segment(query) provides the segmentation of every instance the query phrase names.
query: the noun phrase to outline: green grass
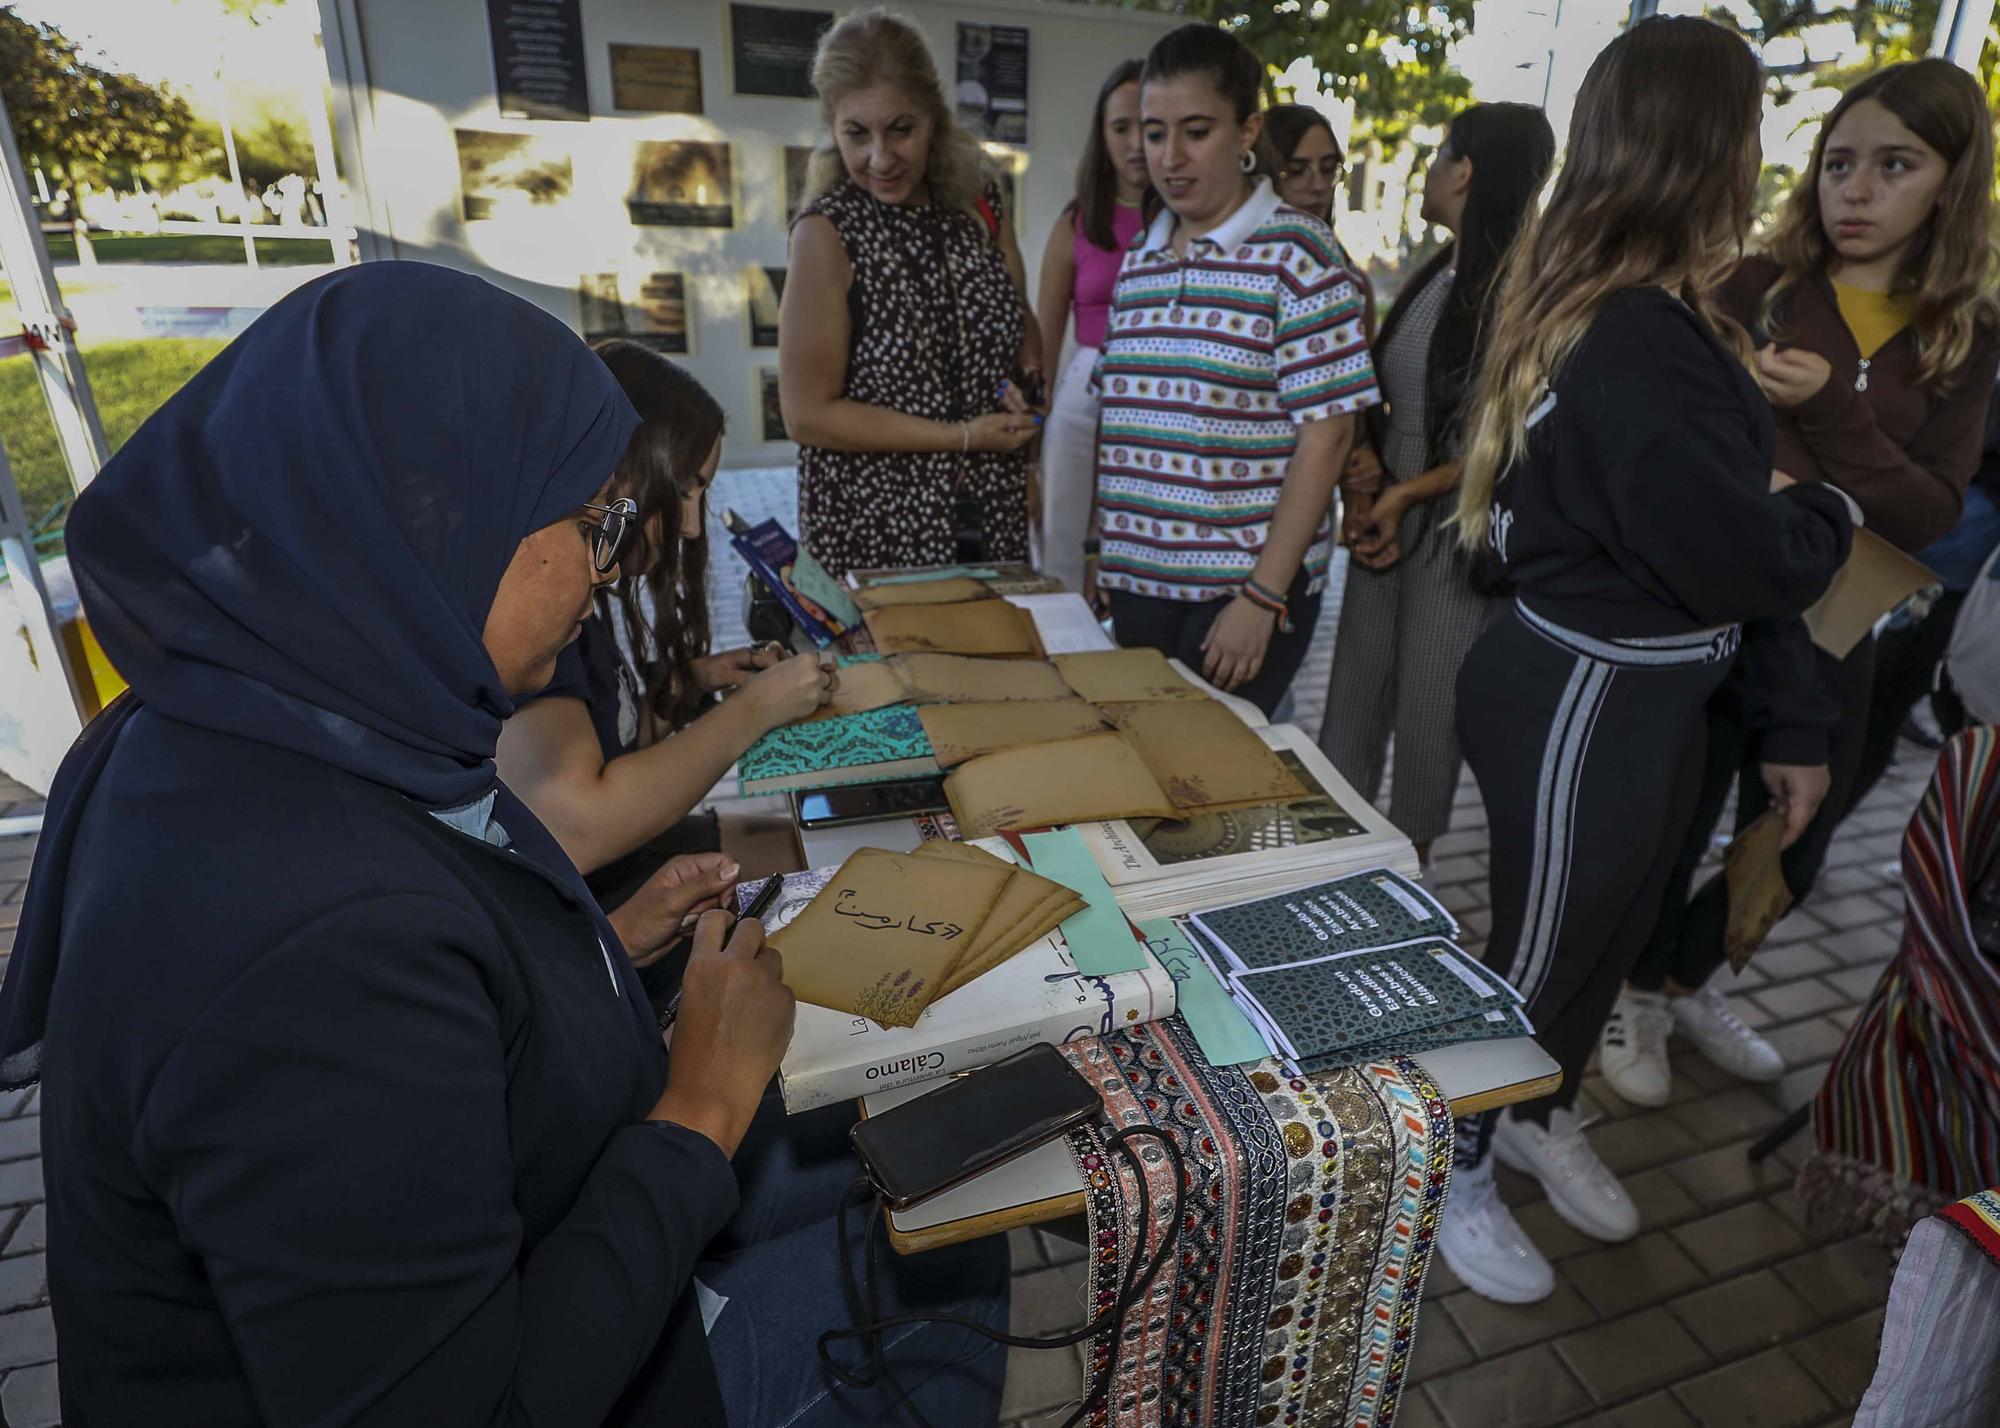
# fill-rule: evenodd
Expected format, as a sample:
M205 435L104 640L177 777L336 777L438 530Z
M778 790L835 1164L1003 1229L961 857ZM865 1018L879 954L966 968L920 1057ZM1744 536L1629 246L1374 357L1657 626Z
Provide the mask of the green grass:
M226 344L222 340L161 338L85 344L81 350L109 445L116 450L154 411ZM56 434L30 357L24 355L0 361L0 434L31 525L72 493Z
M105 263L190 262L233 264L245 263L242 239L222 235L164 235L92 236L91 244L98 261ZM333 262L331 243L311 239L254 239L259 265L276 266L322 265ZM73 235L45 235L52 262L68 262L77 259L77 248Z

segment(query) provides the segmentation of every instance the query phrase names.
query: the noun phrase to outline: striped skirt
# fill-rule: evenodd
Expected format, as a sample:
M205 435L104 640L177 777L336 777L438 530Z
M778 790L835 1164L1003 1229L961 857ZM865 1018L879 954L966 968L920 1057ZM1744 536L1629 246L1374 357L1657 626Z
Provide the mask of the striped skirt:
M1970 890L2000 852L2000 738L1991 726L1966 731L1948 744L1903 842L1906 922L1902 945L1838 1053L1811 1109L1816 1148L1800 1172L1799 1193L1815 1223L1850 1231L1870 1230L1895 1244L1918 1220L1978 1191L2000 1184L2000 965L1981 951L1972 934Z

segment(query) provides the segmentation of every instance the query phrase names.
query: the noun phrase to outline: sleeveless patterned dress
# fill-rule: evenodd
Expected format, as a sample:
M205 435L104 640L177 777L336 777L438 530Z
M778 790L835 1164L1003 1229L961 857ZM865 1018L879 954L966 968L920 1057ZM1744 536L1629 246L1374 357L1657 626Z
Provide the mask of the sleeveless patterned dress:
M849 300L851 336L844 397L951 424L998 410L997 391L1014 372L1024 329L1024 308L999 248L979 215L956 209L889 205L846 181L804 209L832 221L853 269ZM853 568L946 564L956 560L954 502L975 498L982 508L987 560L1027 559L1026 452L839 452L801 445L799 501L801 533L808 550L836 577ZM999 222L1007 222L996 189L986 195Z

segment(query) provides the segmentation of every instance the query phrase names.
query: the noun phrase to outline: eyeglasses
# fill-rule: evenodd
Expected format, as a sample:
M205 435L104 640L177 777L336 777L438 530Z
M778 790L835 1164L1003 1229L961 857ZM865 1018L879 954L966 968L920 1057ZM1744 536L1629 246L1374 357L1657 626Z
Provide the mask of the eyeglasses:
M591 528L594 569L600 574L609 572L617 565L620 552L633 527L637 512L636 502L630 498L619 498L609 505L584 503L581 509L601 513L603 521L580 520L579 524Z
M1337 182L1344 174L1344 164L1338 159L1329 156L1318 161L1317 170L1320 176L1331 182ZM1298 179L1306 177L1314 171L1314 161L1294 159L1286 162L1282 175L1288 179Z

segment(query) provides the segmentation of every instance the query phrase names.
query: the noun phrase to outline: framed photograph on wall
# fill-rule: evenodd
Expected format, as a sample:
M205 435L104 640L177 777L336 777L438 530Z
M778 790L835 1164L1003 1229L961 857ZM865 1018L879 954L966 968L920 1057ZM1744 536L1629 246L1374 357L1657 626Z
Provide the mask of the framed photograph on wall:
M787 145L782 148L783 197L785 222L788 228L802 208L813 148Z
M819 38L834 20L833 12L733 3L728 7L733 88L736 94L812 99L810 72Z
M494 70L497 109L503 118L587 122L589 118L584 39L579 0L487 0L487 17Z
M1022 151L995 144L984 144L981 150L999 185L1003 204L1018 238L1026 233L1025 215L1022 211L1028 155Z
M1025 27L983 24L961 21L957 23L956 84L954 98L958 122L977 138L1015 144L1028 143L1030 31Z
M627 320L621 297L619 275L615 272L580 274L577 290L579 309L579 327L585 340L594 342L603 338L625 335Z
M684 140L640 142L636 147L627 207L632 223L643 226L731 228L735 222L732 157L730 145L721 142Z
M785 426L780 397L778 371L774 368L759 368L757 373L759 385L762 439L767 442L785 443L789 441Z
M624 44L610 44L609 49L613 107L622 110L700 114L704 112L700 51L696 48Z
M467 222L498 219L567 201L573 191L574 179L570 155L564 147L539 135L459 129L454 131L460 170L462 215Z
M750 345L754 348L776 348L779 344L779 313L786 272L784 267L752 266L746 270L746 305L750 329Z
M612 337L626 338L668 355L688 355L692 349L690 314L686 278L681 272L655 271L643 275L635 289L617 272L580 274L578 289L580 326L585 340L593 342Z

